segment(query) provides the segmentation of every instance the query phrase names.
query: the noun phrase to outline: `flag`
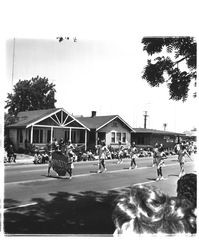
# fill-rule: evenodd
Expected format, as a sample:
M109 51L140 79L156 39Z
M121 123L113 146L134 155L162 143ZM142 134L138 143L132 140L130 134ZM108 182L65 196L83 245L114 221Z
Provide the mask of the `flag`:
M60 176L62 176L66 175L67 170L71 167L71 164L68 164L68 157L63 154L60 152L53 152L52 155L51 166L56 173Z

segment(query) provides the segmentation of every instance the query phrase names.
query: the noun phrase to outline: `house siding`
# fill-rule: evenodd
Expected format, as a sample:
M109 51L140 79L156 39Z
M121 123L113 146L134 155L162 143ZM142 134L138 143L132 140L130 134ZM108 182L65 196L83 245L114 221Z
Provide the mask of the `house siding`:
M99 130L98 132L102 132L106 133L106 144L107 146L118 147L118 142L116 137L115 143L113 143L111 142L112 132L118 133L116 132L125 133L126 133L126 143L121 143L124 145L129 146L131 141L131 133L121 122L117 120L117 121L114 120Z

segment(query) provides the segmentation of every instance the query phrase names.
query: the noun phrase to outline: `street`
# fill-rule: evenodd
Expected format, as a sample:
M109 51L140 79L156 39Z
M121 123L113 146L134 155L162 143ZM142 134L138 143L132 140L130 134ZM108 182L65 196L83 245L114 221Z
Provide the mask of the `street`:
M82 162L77 162L73 171L73 177L70 181L68 177L59 178L53 170L51 170L51 177L47 177L47 164L43 165L36 165L32 164L19 166L17 165L5 166L4 219L4 229L6 234L67 234L72 235L77 234L90 235L111 235L115 229L111 219L115 198L124 191L127 191L130 186L140 184L155 185L162 191L170 196L176 196L176 190L179 171L179 164L177 160L177 156L169 156L165 161L165 166L163 169L163 174L166 180L156 182L156 169L152 167L152 158L150 157L137 159L138 168L129 170L130 160L126 158L122 164L117 164L117 160L107 160L106 164L108 171L102 174L97 173L98 165L98 161ZM187 160L185 166L186 173L196 172L194 161Z

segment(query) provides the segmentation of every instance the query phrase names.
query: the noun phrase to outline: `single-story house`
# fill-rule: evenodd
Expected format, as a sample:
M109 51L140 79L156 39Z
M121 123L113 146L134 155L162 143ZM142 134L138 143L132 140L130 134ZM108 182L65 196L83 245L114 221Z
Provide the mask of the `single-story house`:
M163 144L165 148L173 148L175 144L179 142L185 135L186 134L181 133L165 131L152 129L140 128L134 128L132 129L136 132L134 133L132 133L132 141L130 142L135 142L137 146L138 145L144 146L146 145L153 146L157 143L161 143Z
M15 149L17 150L20 148L25 149L28 144L33 144L36 146L40 147L44 146L49 143L52 143L53 138L56 138L58 140L62 138L66 141L71 141L77 144L83 144L86 150L87 144L87 134L90 129L62 108L54 108L52 109L37 110L29 111L19 112L16 118L16 122L6 127L9 137L14 145Z
M126 147L130 145L131 141L131 133L134 132L134 129L118 115L97 116L96 111L92 111L92 113L90 117L78 117L77 119L86 127L90 129L88 135L88 148L92 148L97 145L100 141L105 141L106 145L115 148L117 148L119 144L117 143L121 142L122 145Z

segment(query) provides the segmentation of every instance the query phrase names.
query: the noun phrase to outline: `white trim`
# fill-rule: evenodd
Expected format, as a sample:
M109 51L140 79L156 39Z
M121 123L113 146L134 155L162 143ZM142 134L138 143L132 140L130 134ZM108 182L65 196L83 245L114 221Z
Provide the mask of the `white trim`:
M61 110L63 109L59 109L57 110L52 113L50 113L50 114L45 116L38 120L32 123L31 123L25 127L27 128L36 124L37 123L38 123L43 120L45 120L45 119L50 117L51 116L55 114Z
M81 125L86 129L90 131L91 130L87 127L77 119L71 115L70 116ZM69 114L69 113L65 111L66 110L62 108L62 109L65 113Z
M56 126L48 125L50 126L46 125L36 125L33 127L37 127L41 128L39 127L46 128L51 128L51 127L59 129L71 129L69 128L76 129L80 129L85 130L85 128L81 127L68 127L60 126Z
M63 109L61 112L61 124L63 124Z
M61 125L61 123L56 114L55 115L55 116L59 125Z
M64 127L75 121L76 120L73 120L69 122L65 124L64 123Z
M72 130L73 129L69 128L69 141L72 142L71 137Z
M69 115L67 115L67 116L62 124L65 125L66 120L68 119Z
M50 119L51 119L58 125L60 125L54 118L50 117ZM41 124L41 126L42 126L42 125Z
M30 143L32 144L33 142L33 125L31 128Z
M85 130L85 152L87 149L87 130Z
M118 118L132 131L130 132L135 132L135 130L123 120L120 116L116 115L116 116L101 126L96 129L96 131L100 130L102 128L117 118Z
M57 113L61 111L65 112L67 115L67 119L69 115L73 120L74 120L80 124L82 127L83 125L83 128L88 130L89 131L91 130L87 127L77 119L68 113L65 109L61 108L57 110L53 112L48 115L47 115L40 119L34 122L27 125L26 128L30 127L34 125L35 125L43 120L47 119L47 118L51 117L53 119L51 116L52 116ZM65 120L64 123L66 120L65 118Z

